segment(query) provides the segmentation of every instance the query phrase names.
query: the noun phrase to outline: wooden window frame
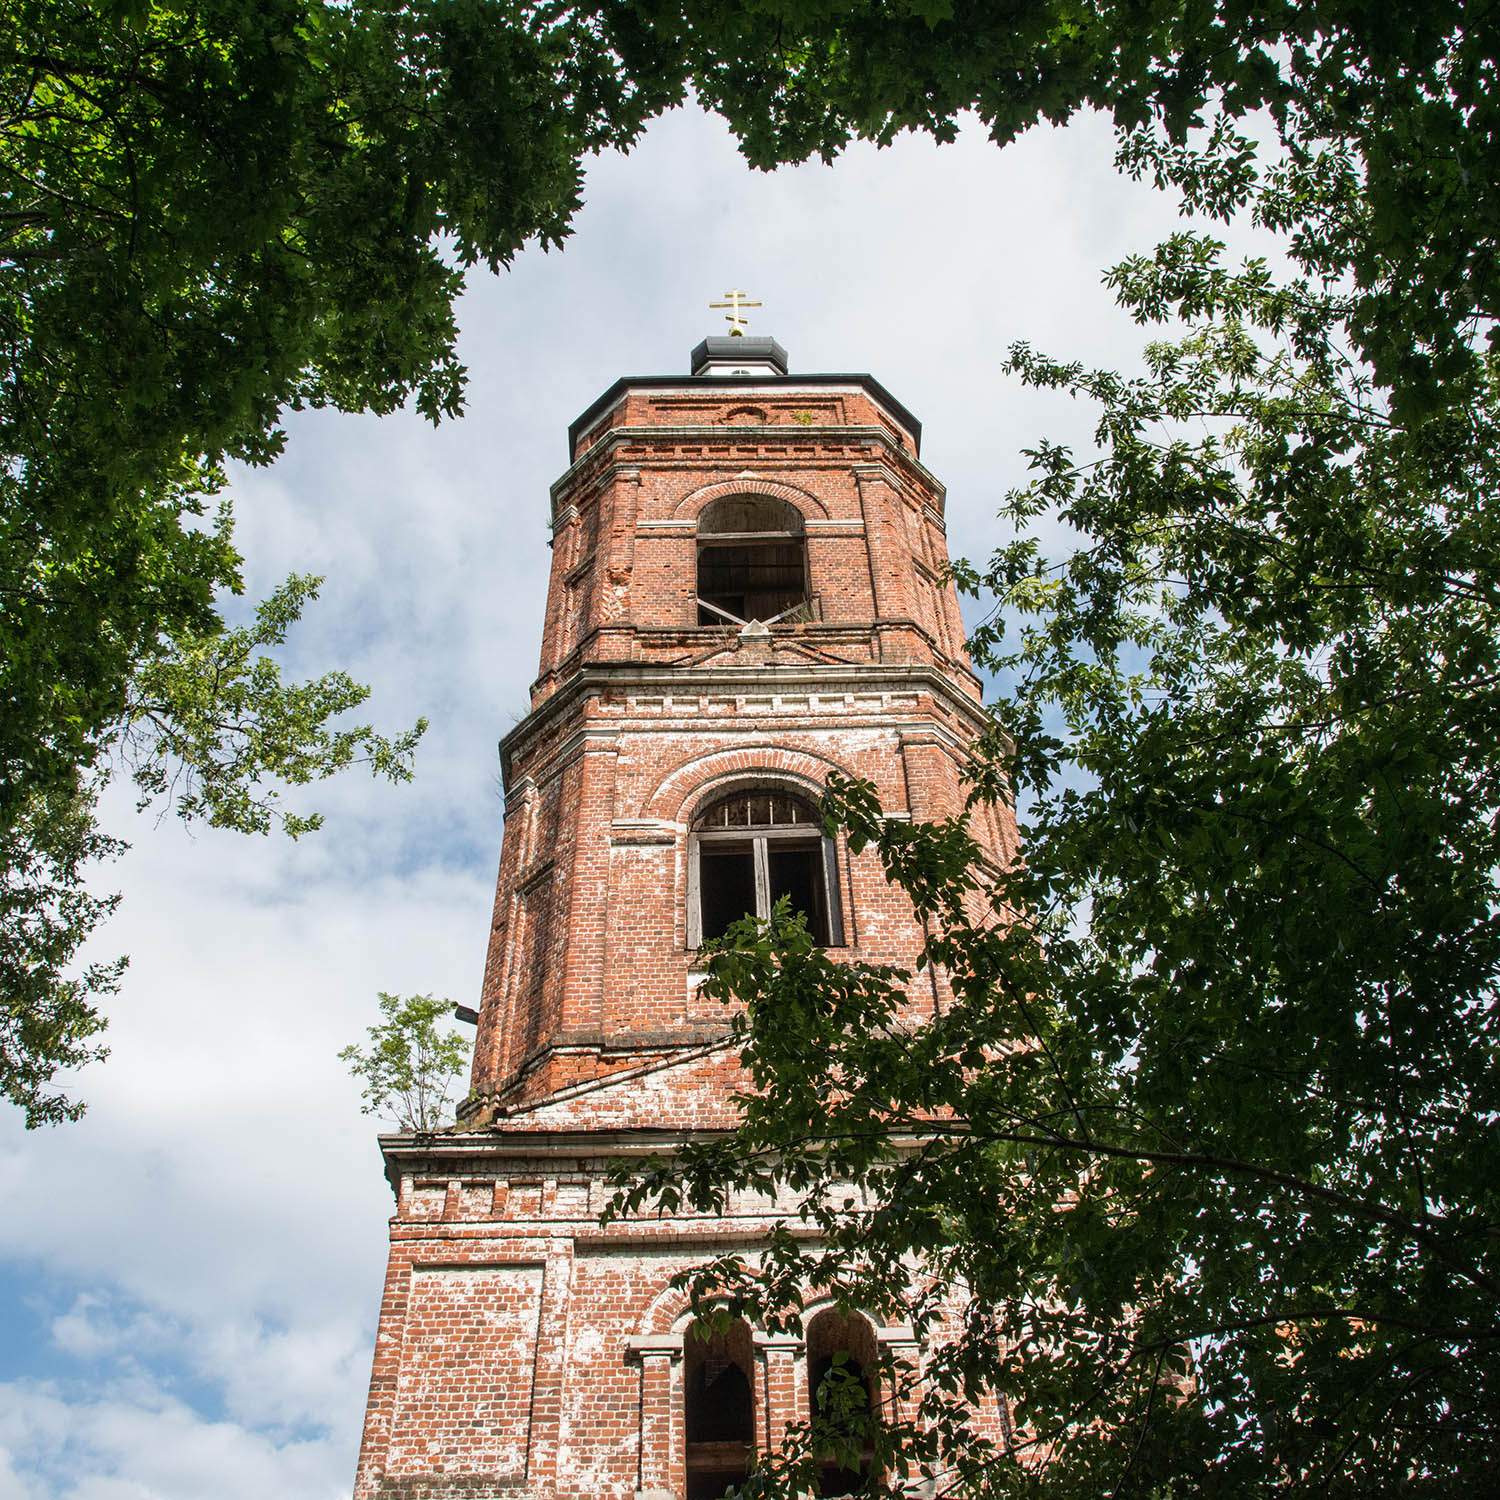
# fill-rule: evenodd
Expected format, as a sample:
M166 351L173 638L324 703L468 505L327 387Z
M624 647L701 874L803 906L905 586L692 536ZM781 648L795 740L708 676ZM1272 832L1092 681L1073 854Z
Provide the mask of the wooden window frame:
M813 617L813 597L805 518L797 506L780 497L750 492L716 498L700 513L695 529L696 533L694 622L700 627L745 626L753 622L725 607L729 595L718 595L719 603L704 596L704 567L713 552L733 548L748 551L795 546L800 566L800 598L790 599L793 589L789 579L781 607L759 623L770 625L792 616ZM749 525L751 529L718 530L715 521ZM746 562L747 576L755 568L752 560ZM757 519L767 524L756 526Z
M820 852L820 872L826 912L827 947L846 947L836 840L818 832L815 825L772 825L768 826L695 830L690 835L688 871L687 947L694 950L702 946L701 853L704 844L751 846L754 862L755 915L763 922L771 915L770 845L778 843L797 845L810 849L816 846Z

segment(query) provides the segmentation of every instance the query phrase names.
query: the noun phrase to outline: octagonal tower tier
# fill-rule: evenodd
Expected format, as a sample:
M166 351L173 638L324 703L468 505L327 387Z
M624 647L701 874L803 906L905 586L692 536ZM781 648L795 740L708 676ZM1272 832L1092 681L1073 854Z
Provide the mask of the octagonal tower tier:
M873 780L889 813L942 818L960 807L959 770L982 713L954 590L945 580L944 488L919 462L920 424L869 375L787 375L783 351L771 339L708 339L694 354L694 376L620 379L572 425L569 468L553 487L553 555L540 667L529 715L500 744L507 818L467 1118L490 1118L620 1068L639 1066L723 1033L719 1007L697 1001L698 947L733 911L762 911L781 894L793 895L828 943L879 961L909 962L920 935L869 853L852 858L842 841L821 842L809 813L831 768ZM1000 854L1011 831L994 824L980 830Z

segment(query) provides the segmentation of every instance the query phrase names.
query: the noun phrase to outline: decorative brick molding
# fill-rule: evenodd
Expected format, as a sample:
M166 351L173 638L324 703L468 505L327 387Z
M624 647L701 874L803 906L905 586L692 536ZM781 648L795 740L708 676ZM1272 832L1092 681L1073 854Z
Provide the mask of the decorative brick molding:
M642 808L642 816L664 819L685 827L694 808L733 783L754 784L757 778L784 783L814 797L820 795L829 771L837 770L848 774L848 768L827 756L804 750L793 750L765 739L753 739L729 748L708 751L675 767L649 794Z
M695 521L700 514L713 500L738 495L762 495L783 500L796 508L806 520L832 520L828 507L806 488L774 480L749 470L729 480L712 483L685 496L674 506L670 514L674 521Z

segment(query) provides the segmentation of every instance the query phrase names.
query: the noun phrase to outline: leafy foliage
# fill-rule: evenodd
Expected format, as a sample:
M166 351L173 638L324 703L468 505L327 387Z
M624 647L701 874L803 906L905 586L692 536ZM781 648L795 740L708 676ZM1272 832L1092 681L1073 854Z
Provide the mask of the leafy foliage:
M265 743L268 768L294 772L304 752L241 716L270 705L253 690L230 714L236 730L208 733L202 676L183 725L149 698L145 677L177 680L223 626L215 600L241 586L228 527L201 524L230 458L267 463L282 449L281 412L307 406L388 412L409 401L434 421L462 407L452 302L469 267L503 267L528 240L559 245L578 205L583 156L632 141L649 117L694 91L729 120L757 165L835 153L855 135L884 142L908 128L951 139L959 112L974 108L999 142L1087 107L1110 111L1124 133L1123 164L1176 186L1194 206L1222 215L1252 201L1289 228L1308 268L1354 288L1345 328L1404 414L1440 404L1478 355L1469 334L1496 312L1494 27L1487 13L1457 4L1235 7L990 5L971 0L643 0L565 7L538 0L199 0L17 0L0 21L0 719L0 843L16 850L37 836L37 808L81 806L124 741L148 784L189 788L179 808L254 826L268 804L232 782L248 765L228 741ZM1279 184L1260 180L1239 123L1259 110L1269 119L1289 162ZM306 751L331 766L331 740ZM60 847L56 870L82 868Z
M510 0L363 0L359 3L19 0L0 17L0 695L0 881L20 925L6 940L23 981L8 987L0 1089L25 1107L29 1124L76 1115L77 1105L38 1092L103 1023L86 999L112 987L117 967L66 978L68 958L114 903L85 895L82 884L93 856L115 847L88 822L94 794L122 758L147 797L172 795L179 815L252 831L315 828L316 816L276 813L270 779L300 785L363 759L376 773L403 780L418 730L391 740L329 722L366 695L340 672L299 687L283 684L269 655L313 591L307 580L290 579L243 629L225 630L218 600L243 587L226 508L208 516L228 459L267 463L282 449L281 411L311 406L389 412L409 401L433 420L459 411L463 379L452 307L467 266L503 266L528 239L558 245L578 204L583 153L629 139L676 91L655 83L628 28Z
M285 684L267 648L279 647L317 590L317 579L294 576L256 609L253 624L170 641L137 669L127 702L104 742L137 782L141 810L158 801L183 820L255 834L278 826L294 838L319 826L321 817L279 809L280 785L305 786L359 762L396 784L410 779L415 748L427 726L425 719L393 739L365 725L333 728L330 721L365 702L369 690L338 671L303 684ZM0 839L0 1091L22 1108L28 1128L79 1118L85 1106L50 1085L59 1070L107 1055L98 1044L88 1042L107 1026L91 999L117 991L126 959L75 966L76 955L93 930L116 908L119 898L91 895L87 879L128 846L98 830L93 812L104 774L32 797Z
M1500 309L1500 186L1493 168L1500 151L1500 100L1493 85L1498 36L1492 12L1453 0L1370 7L1353 0L1247 5L1144 0L1128 7L1053 0L1012 6L972 0L694 0L662 5L643 0L631 9L650 19L659 46L686 59L697 95L731 121L751 162L764 167L817 154L830 160L854 137L885 144L907 129L951 141L964 111L973 111L1002 145L1041 120L1063 122L1085 108L1108 113L1122 132L1122 162L1132 170L1148 172L1216 212L1248 204L1257 193L1252 135L1274 135L1296 174L1311 169L1335 181L1355 209L1333 232L1322 207L1291 196L1285 202L1301 253L1354 288L1347 331L1399 404L1441 401L1446 380L1470 366L1474 319L1490 326Z
M1098 405L1097 457L1039 444L1035 483L1005 507L1022 536L960 582L998 602L973 647L1002 685L997 732L975 750L973 795L1019 800L1026 865L989 870L962 828L886 824L867 787L836 783L825 807L857 844L872 843L934 933L922 958L952 978L954 1005L915 1027L902 974L831 962L793 921L740 930L714 962L708 990L729 1002L752 1081L737 1134L690 1148L625 1189L622 1207L718 1206L733 1185L797 1194L816 1238L778 1233L754 1261L728 1256L688 1279L699 1302L794 1327L809 1288L932 1334L929 1364L866 1435L892 1484L916 1465L946 1492L970 1494L1474 1493L1500 1465L1494 1330L1500 1281L1495 1077L1497 675L1495 102L1493 18L1470 7L1025 7L772 3L691 11L698 83L764 164L916 128L949 139L961 109L975 108L999 141L1088 105L1114 115L1121 164L1210 218L1244 217L1283 236L1297 275L1225 264L1221 245L1187 232L1110 273L1121 300L1142 323L1175 326L1131 379L1014 349L1011 372ZM804 1493L815 1483L816 1421L755 1475L750 1493ZM1025 535L1047 513L1072 524L1078 548L1053 560ZM983 1434L969 1415L1000 1399Z
M452 1014L451 1002L426 995L403 997L381 992L378 1005L384 1021L366 1031L371 1045L366 1052L351 1044L338 1054L353 1076L363 1081L363 1113L383 1113L402 1130L429 1131L438 1127L450 1106L453 1086L468 1062L468 1046L458 1033L439 1031L437 1023Z
M224 532L185 525L220 482L224 457L266 462L283 444L277 416L285 406L391 411L410 399L431 418L458 412L462 382L452 304L468 264L502 265L530 238L559 243L578 202L581 153L632 134L657 96L628 82L603 37L580 22L562 24L530 6L485 3L324 5L313 0L101 7L70 0L21 0L0 24L6 112L0 147L6 198L0 230L0 488L6 718L0 732L0 818L40 787L92 762L126 700L135 666L173 636L201 637L216 631L215 589L238 589L237 562Z
M23 1112L28 1128L78 1118L83 1106L48 1087L56 1069L79 1065L104 1054L93 1040L105 1025L87 997L116 990L125 960L88 965L81 973L74 972L73 959L86 936L115 906L118 898L90 895L83 881L89 867L118 853L122 845L99 832L92 817L92 798L85 789L70 796L60 792L36 800L5 828L0 844L0 1087Z
M255 610L254 624L173 642L169 651L146 662L136 676L120 734L122 749L146 806L157 797L170 796L176 815L186 821L202 818L212 826L264 833L275 823L294 838L321 825L321 818L276 811L277 790L261 786L267 778L298 786L329 776L358 761L391 781L407 781L416 744L428 725L425 718L395 740L379 735L368 725L330 729L329 722L367 701L369 690L338 671L306 684L285 686L275 659L256 650L280 645L308 602L316 598L320 579L293 576Z
M930 1363L869 1439L893 1484L914 1466L954 1495L1474 1494L1500 1466L1500 1085L1496 1073L1500 763L1500 361L1480 349L1444 378L1441 401L1400 405L1352 350L1364 294L1341 279L1274 278L1261 262L1231 267L1213 239L1186 232L1110 273L1119 297L1143 321L1175 324L1131 378L1014 349L1013 373L1096 404L1098 453L1083 460L1044 442L1030 455L1037 479L1006 502L1018 538L959 581L997 601L972 648L1002 684L996 731L974 751L973 796L1017 799L1026 864L995 871L958 821L924 828L884 820L869 786L832 779L824 813L878 853L931 932L922 957L952 980L953 1004L918 1026L905 998L912 975L829 958L794 920L740 928L714 960L707 991L729 1002L750 1080L741 1130L658 1165L622 1202L719 1208L731 1186L791 1192L817 1236L776 1235L758 1258L726 1257L688 1278L697 1299L785 1327L813 1288L931 1336ZM1254 211L1271 220L1295 190L1308 225L1357 221L1341 175L1295 162L1267 173ZM822 1437L816 1423L754 1477L755 1494L805 1493ZM1049 512L1075 529L1077 549L1049 559L1031 534ZM970 1415L1003 1401L988 1430Z

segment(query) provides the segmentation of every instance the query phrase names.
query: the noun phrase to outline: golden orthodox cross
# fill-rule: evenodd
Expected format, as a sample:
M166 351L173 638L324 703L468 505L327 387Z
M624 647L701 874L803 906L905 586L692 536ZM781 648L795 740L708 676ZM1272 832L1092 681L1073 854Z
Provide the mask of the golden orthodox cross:
M711 309L730 308L730 312L726 314L725 321L731 324L729 331L730 336L743 336L748 320L741 315L741 308L757 308L762 306L761 302L746 300L746 294L738 290L731 290L722 295L729 300L709 303Z

